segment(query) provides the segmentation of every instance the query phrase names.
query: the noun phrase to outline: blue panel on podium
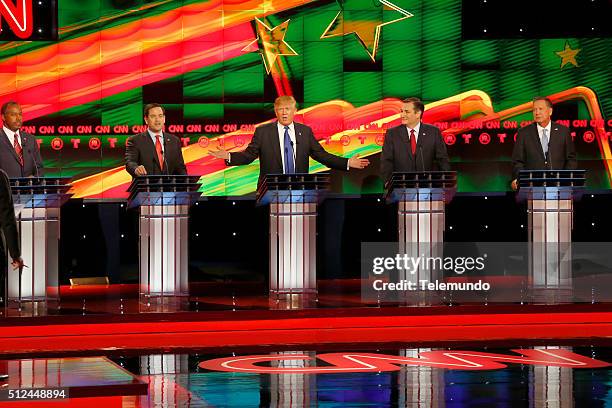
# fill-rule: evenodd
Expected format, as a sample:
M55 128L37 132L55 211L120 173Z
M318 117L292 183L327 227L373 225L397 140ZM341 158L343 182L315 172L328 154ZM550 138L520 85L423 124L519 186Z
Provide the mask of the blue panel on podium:
M392 190L388 199L390 202L407 201L420 201L424 200L431 201L445 200L445 197L447 197L446 190L439 188L397 188Z

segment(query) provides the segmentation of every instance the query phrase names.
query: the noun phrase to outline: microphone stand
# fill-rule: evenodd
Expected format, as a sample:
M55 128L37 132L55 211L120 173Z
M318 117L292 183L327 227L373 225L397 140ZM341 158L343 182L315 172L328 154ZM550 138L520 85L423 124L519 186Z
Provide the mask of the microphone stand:
M419 148L420 157L421 161L422 169L423 173L425 171L424 164L423 153L422 149L422 145L420 145Z
M169 170L168 172L168 167L166 159L166 148L167 150L166 140L162 131L163 143L163 150L162 154L163 160L163 164L164 168L162 172L163 173L165 172L166 175L170 175Z
M39 172L38 165L34 156L32 153L32 151L28 148L27 152L28 152L29 155L33 162L35 172L34 176L37 178L39 178L40 177Z
M293 152L294 168L294 172L296 172L296 152L297 138L295 144L291 139L290 142Z
M19 273L18 292L18 311L21 312L22 310L22 278L23 266L22 264L19 268Z

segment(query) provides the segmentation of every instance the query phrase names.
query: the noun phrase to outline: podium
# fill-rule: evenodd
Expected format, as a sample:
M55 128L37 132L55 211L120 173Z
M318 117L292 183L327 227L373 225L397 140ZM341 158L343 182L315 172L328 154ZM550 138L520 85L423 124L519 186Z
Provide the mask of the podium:
M529 278L533 289L568 289L572 288L571 250L573 219L573 200L581 195L585 185L586 170L522 170L519 175L519 200L527 200L528 226Z
M130 208L139 207L139 291L141 298L148 300L152 297L188 296L188 229L189 207L200 197L198 180L201 176L177 175L149 175L134 178L128 189L129 195L128 204Z
M267 175L257 191L257 200L259 205L269 205L270 209L269 245L270 273L269 289L271 294L317 294L316 267L316 228L317 206L322 200L329 187L330 181L329 174L325 173L317 174L275 174Z
M14 178L10 180L20 240L22 258L28 266L19 273L8 273L7 280L7 298L11 301L17 301L21 307L22 301L31 302L58 300L59 296L58 256L60 233L60 207L72 196L68 192L71 187L71 178L53 177L29 177L27 178ZM9 264L9 272L13 268Z
M442 256L445 224L445 204L450 202L456 190L457 177L455 171L428 171L424 172L394 172L387 186L386 199L388 203L398 202L398 253L407 255L413 259L425 254L432 257ZM434 281L442 278L441 271L433 270L426 270L419 268L415 274L406 273L398 278L417 283L421 280Z

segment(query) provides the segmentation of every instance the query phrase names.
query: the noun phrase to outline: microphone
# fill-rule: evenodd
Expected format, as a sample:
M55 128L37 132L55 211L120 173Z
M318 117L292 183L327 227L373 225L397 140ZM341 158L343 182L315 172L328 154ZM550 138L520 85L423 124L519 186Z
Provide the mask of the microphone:
M419 151L417 152L417 156L420 152L420 155L422 171L425 171L424 160L423 156L422 145L419 145Z
M167 150L166 140L167 140L162 133L162 135L164 146L162 153L163 163L164 169L162 173L165 172L166 175L169 175L168 167L166 159L166 148Z
M40 177L39 172L38 164L29 146L26 151L32 160L32 161L34 165L34 171L35 169L34 177L38 178Z
M295 146L298 144L297 139L295 143L290 138L290 144L292 148L293 154L294 164L295 166L296 156L296 151Z

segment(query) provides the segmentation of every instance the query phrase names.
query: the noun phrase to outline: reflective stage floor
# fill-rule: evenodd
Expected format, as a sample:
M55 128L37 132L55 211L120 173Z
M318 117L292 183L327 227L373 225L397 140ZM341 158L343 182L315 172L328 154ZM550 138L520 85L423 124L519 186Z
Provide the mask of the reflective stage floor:
M43 308L24 303L20 311L13 303L0 317L0 374L9 373L9 380L0 382L0 406L112 407L360 407L498 407L592 407L612 405L612 303L539 304L534 302L494 303L488 300L430 305L365 303L360 300L358 284L326 284L317 299L271 299L264 294L228 288L224 291L208 290L184 300L141 302L131 286L65 288L60 304ZM15 391L21 391L25 397L39 398L63 390L69 399L36 401L32 399L15 402Z
M1 402L0 406L26 406L224 407L448 407L594 407L612 404L612 347L606 344L574 344L500 344L474 343L456 344L452 347L435 346L415 348L408 343L403 345L381 343L377 348L329 345L323 348L265 348L228 350L218 353L191 351L179 354L119 354L111 351L109 357L94 357L8 360L7 364L10 378L2 390L2 397L6 402L8 389L67 388L71 399L56 402L24 401L19 403Z

